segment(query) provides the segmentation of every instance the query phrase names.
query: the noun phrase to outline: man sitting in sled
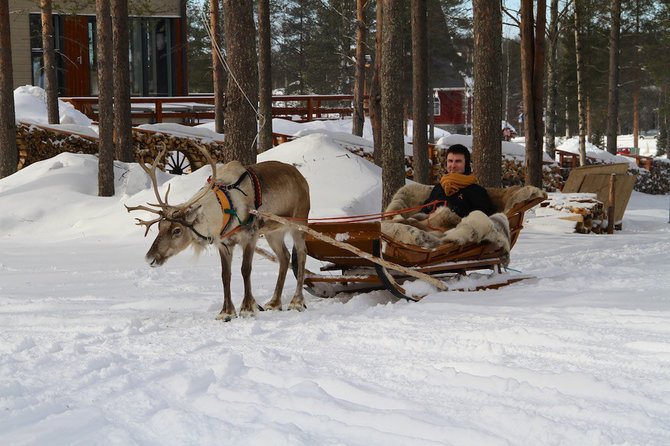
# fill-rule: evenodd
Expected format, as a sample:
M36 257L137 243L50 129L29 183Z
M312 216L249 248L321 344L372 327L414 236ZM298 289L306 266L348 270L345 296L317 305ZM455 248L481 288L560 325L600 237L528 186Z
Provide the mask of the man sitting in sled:
M447 205L447 207L463 219L474 210L480 210L489 216L494 213L495 209L486 190L482 186L478 185L476 177L472 174L470 152L466 147L460 144L456 144L449 147L447 151L447 173L440 178L440 182L434 186L429 197L423 204L427 205L421 211L427 214L431 213L437 206ZM439 200L438 204L428 204Z

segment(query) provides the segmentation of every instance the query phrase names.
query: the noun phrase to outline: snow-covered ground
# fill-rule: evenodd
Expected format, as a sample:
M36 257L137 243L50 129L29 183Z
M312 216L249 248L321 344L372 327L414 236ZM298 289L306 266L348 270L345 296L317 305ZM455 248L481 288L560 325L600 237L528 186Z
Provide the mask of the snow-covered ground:
M267 312L226 323L214 320L223 302L217 253L205 252L198 259L184 252L160 268L152 269L142 260L155 230L145 239L123 206L154 201L148 178L136 164L115 163L116 196L97 198L97 162L94 156L65 154L28 166L0 183L0 444L15 445L475 445L670 445L670 250L669 197L633 193L623 221L623 230L611 235L584 235L541 231L528 225L514 248L510 267L538 277L494 291L433 293L417 303L400 302L384 291L322 299L308 295L306 312ZM379 169L343 150L331 134L312 134L269 151L262 157L296 163L311 184L313 216L378 211ZM162 192L171 183L171 202L185 199L204 183L208 167L186 176L158 175ZM264 258L256 258L252 275L255 297L263 304L273 292L277 266ZM240 307L242 284L237 272L233 279L234 302ZM283 301L290 299L295 280L288 277ZM239 251L234 258L236 271L240 264ZM321 266L311 259L309 269Z

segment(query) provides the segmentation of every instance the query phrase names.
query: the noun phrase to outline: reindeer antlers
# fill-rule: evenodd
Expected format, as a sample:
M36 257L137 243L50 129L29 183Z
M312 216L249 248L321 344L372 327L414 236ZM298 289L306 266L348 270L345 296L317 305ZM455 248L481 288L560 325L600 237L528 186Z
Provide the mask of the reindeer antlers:
M147 235L151 226L166 217L166 213L170 207L168 203L168 197L170 189L170 185L169 184L163 200L159 194L156 173L157 166L159 162L164 156L167 151L167 146L163 143L163 148L155 158L149 169L142 159L139 164L141 168L145 171L151 180L154 192L158 202L158 204L147 203L154 208L141 205L130 207L126 205L125 206L128 212L139 210L150 212L159 216L152 220L143 220L136 217L137 225L144 225L146 228L144 236ZM155 209L156 207L161 209Z
M168 147L163 143L163 148L155 158L149 169L143 160L139 164L142 169L146 172L150 179L158 202L157 204L147 203L149 207L143 205L130 207L125 205L128 212L139 210L144 211L148 211L159 216L152 220L143 220L136 217L137 225L143 225L146 227L145 234L145 238L152 225L167 217L167 214L170 209L182 210L187 208L204 197L211 189L207 187L204 188L187 202L177 207L168 204L168 196L171 188L169 184L164 198L161 198L158 188L158 184L156 175L156 171L159 161L164 157ZM212 172L212 184L214 184L216 177L216 163L211 156L205 147L199 144L195 144L211 166Z

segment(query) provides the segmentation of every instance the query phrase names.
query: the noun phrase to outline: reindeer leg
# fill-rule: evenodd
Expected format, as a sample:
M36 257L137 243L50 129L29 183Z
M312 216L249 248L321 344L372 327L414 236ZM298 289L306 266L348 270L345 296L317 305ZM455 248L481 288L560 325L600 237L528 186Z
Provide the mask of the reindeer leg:
M293 310L302 311L306 308L304 300L303 291L304 278L305 274L306 254L305 236L304 232L293 230L292 235L294 242L295 251L297 254L297 261L298 271L296 279L296 289L288 308Z
M230 284L231 280L231 263L233 246L227 247L224 246L219 248L222 272L221 272L224 294L224 301L222 309L216 319L227 322L237 317L236 311L232 301Z
M243 251L243 259L241 271L244 282L244 297L240 309L240 316L254 316L260 308L254 298L252 292L250 276L251 276L253 257L257 240L257 236L253 236L244 246Z
M280 265L275 289L272 298L263 306L267 310L281 310L282 305L281 300L285 279L289 264L290 258L289 252L284 242L284 231L279 231L266 234L266 240L273 251L276 255Z

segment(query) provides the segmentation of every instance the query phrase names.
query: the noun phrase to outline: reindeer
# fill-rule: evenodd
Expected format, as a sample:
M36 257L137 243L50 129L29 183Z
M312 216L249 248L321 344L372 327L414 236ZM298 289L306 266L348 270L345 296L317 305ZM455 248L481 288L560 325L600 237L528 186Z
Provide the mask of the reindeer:
M309 188L305 179L294 166L276 161L263 162L246 167L237 161L227 162L219 172L216 165L204 147L199 147L211 166L212 174L205 186L186 202L178 205L168 205L169 186L163 199L158 190L156 171L158 160L165 156L165 146L149 169L143 161L139 164L151 179L157 203L146 206L126 207L129 212L138 210L147 211L158 215L153 221L136 218L136 224L146 226L145 238L153 224L158 223L158 233L145 258L151 267L161 266L171 257L192 245L198 252L210 244L217 246L220 255L224 296L223 307L216 319L228 321L238 316L231 298L231 263L233 248L239 244L244 251L241 270L244 282L244 295L240 309L240 316L253 316L259 310L281 310L281 296L290 259L290 254L284 242L285 233L291 232L297 256L297 285L288 309L302 311L306 308L302 291L305 271L306 250L303 232L271 221L265 221L249 212L255 209L306 223L310 207ZM250 277L253 257L259 236L264 236L279 260L279 273L272 298L262 307L258 306L252 293Z

